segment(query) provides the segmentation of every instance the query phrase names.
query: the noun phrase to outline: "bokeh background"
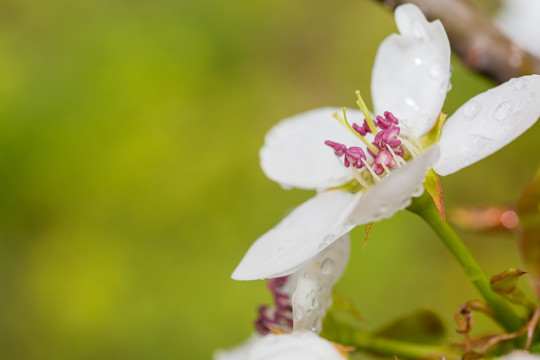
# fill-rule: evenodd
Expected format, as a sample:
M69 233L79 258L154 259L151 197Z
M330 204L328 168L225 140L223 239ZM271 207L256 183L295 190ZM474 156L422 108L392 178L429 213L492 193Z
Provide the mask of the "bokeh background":
M396 29L390 12L371 0L320 1L296 0L253 1L243 0L172 1L116 0L72 1L0 0L0 358L9 359L210 359L214 349L232 347L251 334L257 304L271 301L263 281L235 282L229 276L251 243L312 193L284 190L263 176L258 164L258 154L265 132L280 119L322 105L354 106L354 90L359 89L369 98L370 73L378 43ZM478 296L433 233L412 214L401 212L392 219L374 224L366 249L362 250L364 227L353 230L353 250L348 270L336 289L352 300L367 319L365 329L375 329L398 315L420 308L438 310L453 333L452 313L460 303ZM540 129L538 124L504 150L474 166L443 179L446 205L513 203L538 167L537 141ZM521 265L512 234L462 234L488 275ZM444 108L450 114L470 97L494 85L465 69L458 59L453 59L453 85Z

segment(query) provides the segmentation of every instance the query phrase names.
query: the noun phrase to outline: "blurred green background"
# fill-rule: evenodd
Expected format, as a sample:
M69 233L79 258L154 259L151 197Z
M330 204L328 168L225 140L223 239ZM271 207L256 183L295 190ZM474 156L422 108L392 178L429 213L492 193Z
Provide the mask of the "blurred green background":
M0 304L0 358L11 359L209 359L215 349L231 347L251 334L257 304L271 301L263 282L235 282L229 276L251 243L312 193L284 190L265 178L258 166L258 154L265 132L280 119L322 105L354 106L354 90L361 89L368 99L371 69L378 44L395 29L391 13L371 0L347 0L339 2L297 0L257 2L245 0L168 1L118 0L72 1L0 0ZM423 306L440 312L453 332L452 314L460 303L478 296L435 236L413 214L401 213L394 218L374 225L367 247L362 250L364 228L354 230L351 262L337 290L351 298L368 320L365 329L374 329L396 316ZM443 179L447 208L460 204L513 203L538 166L537 141L540 131L538 124L517 141L482 163ZM520 264L513 235L463 235L489 275ZM450 113L469 98L493 85L465 70L458 60L453 58L453 88L443 109Z

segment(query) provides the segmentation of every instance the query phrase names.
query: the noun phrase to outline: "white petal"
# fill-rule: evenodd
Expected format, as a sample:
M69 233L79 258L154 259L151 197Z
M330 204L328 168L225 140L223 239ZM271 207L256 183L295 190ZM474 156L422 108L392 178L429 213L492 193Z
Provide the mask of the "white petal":
M267 335L259 340L252 348L248 360L341 360L346 359L334 346L332 343L324 339L309 331L296 331L290 334L277 335L271 334Z
M516 350L499 358L499 359L504 360L540 360L540 356L537 354L531 354L528 352L524 350Z
M340 237L351 230L354 226L342 226L342 217L355 195L339 190L332 190L319 194L300 205L276 226L258 239L250 248L232 275L233 280L251 280L277 277L290 274L300 269L310 260Z
M447 120L442 129L440 142L441 157L434 167L435 171L441 175L451 174L480 160L495 152L509 143L520 135L535 123L540 115L540 75L532 75L514 79L476 96L462 106Z
M322 329L322 320L326 314L326 310L332 305L332 289L341 276L348 262L350 250L350 239L348 234L346 234L329 246L305 266L299 273L296 290L292 298L292 302L294 325L294 330L310 330L319 333Z
M360 140L339 124L337 120L333 118L333 114L337 112L342 115L341 109L328 107L312 110L283 120L275 126L266 134L265 143L260 152L261 167L267 177L277 182L286 188L295 187L303 189L323 189L341 185L352 179L350 172L336 156L331 148L323 143L327 140L342 143L348 146L359 146ZM360 111L352 110L347 110L347 116L350 122L364 122Z
M540 57L540 23L538 20L538 14L540 14L540 1L536 0L507 0L503 2L503 6L499 15L498 24L503 32L519 45L538 57Z
M423 189L422 184L424 180L424 176L437 160L439 156L439 150L436 144L416 158L408 162L406 166L395 170L380 182L366 192L363 196L359 194L355 195L356 198L350 209L350 214L345 221L346 224L357 225L369 223L393 216L396 212L405 208L410 205L412 196L418 196L422 194Z
M385 111L390 111L408 126L416 137L420 136L428 132L433 126L441 109L450 85L450 46L443 26L439 20L428 22L419 8L412 4L406 4L398 7L395 12L395 18L400 34L392 34L383 41L378 50L373 71L371 88L374 107L377 114L381 114Z
M223 350L219 350L215 351L214 356L213 355L214 360L248 360L250 351L253 346L256 342L260 340L261 336L257 335L252 335L251 337L236 347L231 349Z

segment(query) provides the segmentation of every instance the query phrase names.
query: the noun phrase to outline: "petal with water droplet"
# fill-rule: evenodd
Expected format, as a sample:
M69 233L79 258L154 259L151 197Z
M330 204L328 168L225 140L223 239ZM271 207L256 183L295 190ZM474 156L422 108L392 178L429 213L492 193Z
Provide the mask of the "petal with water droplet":
M276 226L258 239L250 248L232 275L233 280L251 280L277 277L291 274L298 270L319 253L343 235L351 230L355 226L346 226L342 224L343 215L349 207L355 196L347 192L338 190L334 190L320 193L302 204L293 211Z
M435 123L449 88L450 78L450 48L447 36L440 21L428 22L419 8L411 4L406 4L398 7L395 13L395 18L400 34L392 34L381 43L376 57L372 75L372 82L371 86L373 102L376 114L380 114L385 111L391 111L402 121L406 123L416 137L420 136L428 132Z
M341 113L341 109L328 107L312 110L283 120L275 126L266 134L265 143L260 152L261 167L266 176L285 187L295 187L303 189L323 189L341 185L352 179L351 173L335 155L333 150L323 143L327 140L343 143L349 146L354 145L359 146L360 140L344 128L333 118L333 114L337 112ZM363 117L359 110L347 110L347 116L350 122L363 123Z
M326 311L332 302L332 289L341 276L348 262L350 250L350 239L348 234L345 234L320 253L301 270L298 279L296 289L292 298L292 302L294 325L294 330L310 330L319 333L322 328L322 320L326 314ZM302 313L302 317L297 315Z
M441 131L441 137L439 143L442 155L433 168L439 175L446 175L451 174L490 155L503 147L515 139L535 123L540 115L540 97L535 96L540 92L540 75L530 75L509 81L474 97L457 110L445 123ZM467 115L472 102L478 109L472 117Z

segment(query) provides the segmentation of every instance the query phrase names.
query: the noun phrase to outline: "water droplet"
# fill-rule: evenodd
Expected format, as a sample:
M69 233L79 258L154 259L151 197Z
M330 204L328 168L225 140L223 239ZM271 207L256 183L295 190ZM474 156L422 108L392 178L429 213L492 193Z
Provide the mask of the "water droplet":
M412 194L413 197L418 197L422 195L424 190L424 189L423 185L419 185L418 187Z
M495 110L494 115L495 119L501 121L505 119L509 116L512 111L514 106L513 102L509 101L508 101L501 103Z
M311 300L311 308L314 309L319 305L317 297L313 295L312 299Z
M526 98L528 102L532 102L535 98L536 97L536 93L534 92L532 92L528 94L527 98Z
M438 77L441 75L442 71L442 65L439 63L434 63L430 68L430 75L434 77Z
M518 90L522 90L528 87L529 80L521 78L520 79L516 79L515 82L514 87Z
M463 110L463 114L467 117L472 118L476 116L479 112L481 107L479 103L476 101L469 101L464 105Z
M419 58L415 58L414 61L416 65L420 65L422 64L422 60Z
M332 243L335 238L335 235L333 234L328 234L324 236L322 243L320 243L318 247L319 249L323 249L325 248Z
M415 37L419 39L423 39L427 37L426 35L427 35L424 28L423 28L422 24L418 22L414 22L412 26L412 31Z
M407 105L411 107L415 110L418 111L419 109L419 107L414 100L410 98L406 98L405 102L406 102Z
M324 275L328 275L332 273L334 268L334 261L330 258L328 258L324 260L321 265L321 273Z
M381 213L386 213L388 210L388 206L384 205L383 204L380 208Z
M476 154L481 149L485 147L489 141L489 139L485 137L481 136L470 136L464 144L459 148L459 152L463 157L464 161L467 165L471 163L470 159L474 159Z

